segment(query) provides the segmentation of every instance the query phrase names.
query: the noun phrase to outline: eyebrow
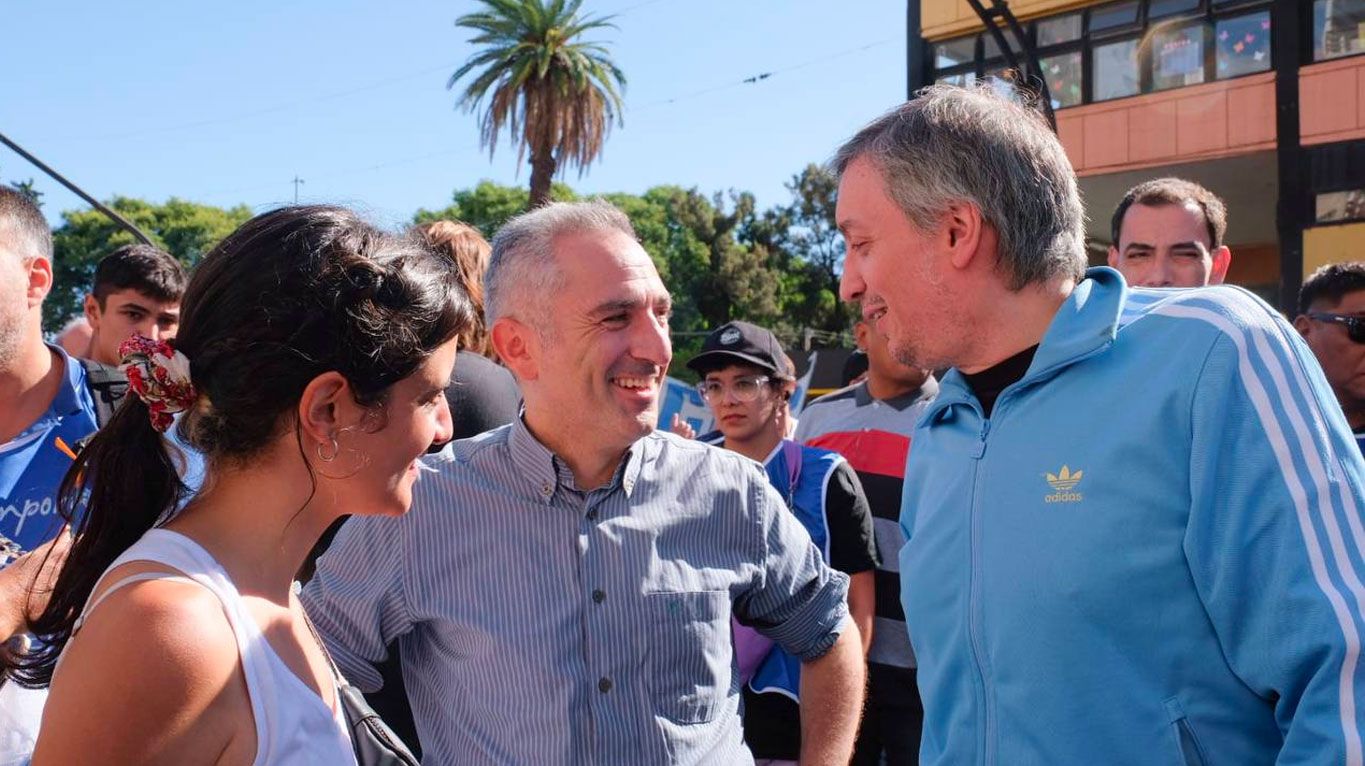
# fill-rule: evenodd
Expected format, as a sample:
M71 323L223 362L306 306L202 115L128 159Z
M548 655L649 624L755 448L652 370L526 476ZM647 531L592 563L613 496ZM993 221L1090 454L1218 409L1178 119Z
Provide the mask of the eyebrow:
M601 316L615 313L632 311L648 305L656 309L661 308L671 311L672 306L671 297L661 297L652 302L633 298L608 301L598 305L590 312L590 316Z
M123 303L120 307L121 310L134 310L149 314L154 313L147 307L133 302Z
M1171 244L1168 249L1175 250L1191 249L1203 252L1208 249L1201 243L1196 241L1185 241ZM1124 247L1123 252L1127 253L1134 250L1156 250L1155 246L1151 244L1142 242L1132 242Z

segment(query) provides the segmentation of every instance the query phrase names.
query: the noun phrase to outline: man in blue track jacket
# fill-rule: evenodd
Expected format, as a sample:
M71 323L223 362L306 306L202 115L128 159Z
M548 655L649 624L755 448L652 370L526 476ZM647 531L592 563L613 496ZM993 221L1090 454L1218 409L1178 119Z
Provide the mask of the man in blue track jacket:
M897 358L919 368L952 367L915 433L906 476L900 573L925 710L922 764L1041 764L1171 765L1361 764L1365 684L1360 651L1365 622L1364 464L1322 372L1294 330L1270 307L1238 287L1133 291L1113 269L1085 269L1082 209L1073 173L1058 140L1036 114L990 91L935 86L862 130L839 151L838 222L849 244L841 290L888 339Z

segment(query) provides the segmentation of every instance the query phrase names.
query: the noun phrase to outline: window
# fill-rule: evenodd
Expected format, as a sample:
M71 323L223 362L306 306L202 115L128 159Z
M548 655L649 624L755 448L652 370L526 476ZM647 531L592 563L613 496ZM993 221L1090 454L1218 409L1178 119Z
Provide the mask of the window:
M963 73L945 75L938 77L935 82L941 84L955 85L965 87L973 85L976 81L976 76L974 72L961 72Z
M1001 51L992 34L988 31L982 34L982 45L983 51L982 58L988 60L1001 56ZM1012 34L1008 29L1002 28L1001 33L1006 39L1007 43L1013 48L1018 47Z
M972 36L947 41L939 43L934 46L934 65L936 69L946 69L975 60L976 36Z
M1218 20L1215 25L1216 77L1220 79L1240 76L1269 70L1271 66L1270 47L1270 18L1268 10L1248 15Z
M1093 101L1100 101L1136 95L1139 91L1138 40L1127 40L1109 44L1096 46L1093 50Z
M1205 82L1204 41L1204 24L1194 24L1179 26L1169 26L1154 32L1152 36L1152 90L1161 90L1197 84Z
M1103 31L1112 30L1135 25L1138 20L1139 3L1133 0L1126 2L1121 2L1095 8L1090 11L1090 32L1094 33Z
M1318 61L1358 54L1365 52L1365 0L1315 0L1313 8L1313 30L1314 60Z
M1079 13L1039 20L1036 25L1036 47L1042 48L1058 44L1079 40L1082 35L1082 17Z
M1154 19L1185 12L1196 11L1199 5L1199 0L1150 0L1148 19Z
M1365 219L1365 190L1357 189L1354 190L1316 194L1316 223L1326 223Z
M1057 109L1268 72L1273 68L1271 0L1108 0L1103 3L1027 22L1026 38L1032 40L1041 72L1031 71L1023 51L1016 51L1018 64L1029 75L1024 87L1036 90L1045 81ZM935 81L969 83L993 76L1019 79L1003 73L1007 59L989 31L932 44ZM1318 59L1365 52L1365 0L1293 0L1306 12L1313 8ZM1009 46L1016 47L1013 32L1002 30Z
M1081 104L1083 100L1082 77L1082 53L1077 51L1039 59L1048 88L1053 108L1058 109Z

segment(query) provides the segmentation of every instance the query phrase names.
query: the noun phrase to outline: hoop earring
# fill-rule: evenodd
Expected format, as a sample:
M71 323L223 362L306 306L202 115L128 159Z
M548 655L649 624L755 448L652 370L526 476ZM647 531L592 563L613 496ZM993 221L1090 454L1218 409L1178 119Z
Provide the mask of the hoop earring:
M317 458L324 462L331 462L336 459L339 453L339 445L335 436L330 437L331 454L327 455L323 453L324 443L319 443L316 447Z

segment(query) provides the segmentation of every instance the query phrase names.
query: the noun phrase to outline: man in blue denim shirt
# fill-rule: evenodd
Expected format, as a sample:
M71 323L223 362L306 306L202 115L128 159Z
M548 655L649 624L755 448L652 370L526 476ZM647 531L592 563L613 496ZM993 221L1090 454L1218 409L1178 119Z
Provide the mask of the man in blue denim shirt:
M802 660L803 764L848 763L865 685L859 636L845 608L847 577L830 569L754 461L656 430L657 397L671 357L668 294L624 214L604 202L549 205L508 222L496 237L487 284L487 312L496 349L522 385L524 415L507 427L456 443L433 459L415 490L413 510L402 519L358 518L344 526L304 593L305 603L344 672L367 691L380 683L373 667L397 639L423 752L432 763L557 764L752 764L742 740L729 616L756 627Z

